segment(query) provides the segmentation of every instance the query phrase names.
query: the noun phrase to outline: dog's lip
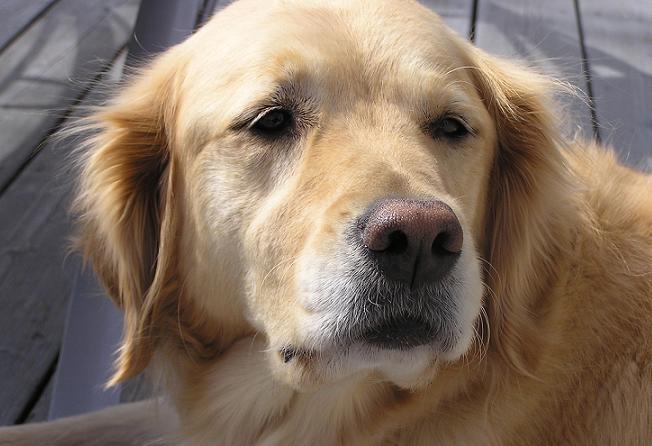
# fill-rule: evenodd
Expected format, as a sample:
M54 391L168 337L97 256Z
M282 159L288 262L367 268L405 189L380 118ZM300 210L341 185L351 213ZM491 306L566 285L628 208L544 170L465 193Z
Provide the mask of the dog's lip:
M357 338L361 341L370 345L383 349L392 349L405 350L431 343L436 339L438 330L432 322L422 317L416 316L397 316L374 324L364 328Z
M437 339L439 331L433 322L418 316L398 316L366 325L355 334L348 336L348 342L333 345L337 350L350 348L353 344L362 344L380 350L406 350L434 343ZM287 344L277 350L283 363L288 363L297 358L310 359L318 351L306 349L297 345Z

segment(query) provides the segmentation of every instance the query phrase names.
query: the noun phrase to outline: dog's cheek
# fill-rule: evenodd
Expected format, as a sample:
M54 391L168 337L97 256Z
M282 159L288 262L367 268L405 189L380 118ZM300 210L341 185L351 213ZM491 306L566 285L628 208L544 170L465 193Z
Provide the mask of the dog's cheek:
M268 269L267 260L271 261L274 255L261 241L267 230L272 230L271 225L259 224L255 221L266 201L261 189L247 179L248 174L243 164L216 151L198 162L192 176L193 198L190 202L193 225L188 228L189 238L188 248L193 254L193 264L188 273L194 278L189 283L201 285L208 292L193 293L205 301L205 307L218 318L226 307L238 307L244 317L251 321L255 320L258 307L250 298L259 292L261 282L260 273Z
M302 216L286 197L293 196L291 192L279 190L276 193L257 203L250 222L243 232L243 250L247 267L246 276L247 301L252 321L271 341L288 342L294 340L294 312L296 297L293 286L295 280L297 257L305 237L305 227Z
M184 226L181 235L181 245L184 252L182 266L183 270L185 294L192 297L199 308L215 321L243 323L245 303L244 294L244 258L242 253L241 232L243 207L238 196L239 185L226 172L234 166L230 165L220 165L214 154L207 150L205 155L190 163L185 171L182 194L186 197L183 201Z

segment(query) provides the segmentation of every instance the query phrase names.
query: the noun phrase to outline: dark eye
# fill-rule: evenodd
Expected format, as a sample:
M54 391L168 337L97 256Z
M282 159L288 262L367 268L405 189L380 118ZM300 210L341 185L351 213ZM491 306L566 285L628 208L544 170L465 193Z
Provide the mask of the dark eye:
M257 116L250 126L250 129L266 136L274 136L291 129L293 125L293 117L291 112L282 108L275 108L269 109Z
M470 131L466 124L461 119L454 117L444 117L434 122L430 128L433 136L437 138L459 139L468 135Z

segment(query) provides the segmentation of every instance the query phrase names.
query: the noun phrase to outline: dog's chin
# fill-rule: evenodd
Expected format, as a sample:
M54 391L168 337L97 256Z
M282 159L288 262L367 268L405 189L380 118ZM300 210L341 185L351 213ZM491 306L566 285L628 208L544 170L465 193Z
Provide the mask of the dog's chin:
M269 352L273 372L278 379L299 391L315 391L322 387L348 379L354 379L358 377L371 377L380 381L390 382L404 389L417 389L428 385L435 377L441 362L449 357L449 353L443 353L437 343L432 342L415 345L380 345L375 342L357 341L346 346L332 346L316 351L305 350L296 346L286 346L274 351Z

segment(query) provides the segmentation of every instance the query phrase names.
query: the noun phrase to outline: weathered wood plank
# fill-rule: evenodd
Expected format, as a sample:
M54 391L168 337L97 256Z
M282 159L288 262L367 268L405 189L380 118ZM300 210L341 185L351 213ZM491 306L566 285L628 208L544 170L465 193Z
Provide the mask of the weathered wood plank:
M3 0L0 4L0 52L14 39L23 31L37 18L47 10L56 0Z
M20 420L34 398L59 350L73 278L80 268L79 258L67 254L71 227L68 211L71 192L71 182L67 175L70 162L69 156L72 145L68 142L47 144L11 184L0 198L0 381L11 384L0 387L0 425L13 423ZM106 87L99 86L83 101L83 106L99 101ZM114 52L125 43L130 33L125 31L121 42L106 41L115 45ZM136 11L134 7L128 22L133 23ZM104 84L108 74L101 79L100 84Z
M633 166L652 171L652 114L650 106L652 102L652 1L624 0L616 2L609 0L582 0L579 2L584 32L584 41L589 61L596 109L602 140L615 148L622 160Z
M0 190L4 189L8 183L22 167L33 151L44 139L65 113L67 109L91 84L96 75L126 42L130 36L139 0L60 0L0 55L0 133L3 137L0 147Z
M62 169L65 155L49 145L0 199L0 296L0 379L12 385L0 386L0 424L11 424L18 420L24 408L29 402L58 352L64 321L66 307L70 292L72 278L80 265L75 257L66 258L66 248L70 231L69 219L67 214L69 187L58 174Z
M580 41L572 1L566 0L479 0L477 15L476 34L476 44L490 53L511 58L527 59L533 66L546 73L569 82L584 92L588 90L582 69ZM586 137L592 137L592 126L590 110L585 99L564 97L561 101L566 107L567 130L574 134L578 129Z

